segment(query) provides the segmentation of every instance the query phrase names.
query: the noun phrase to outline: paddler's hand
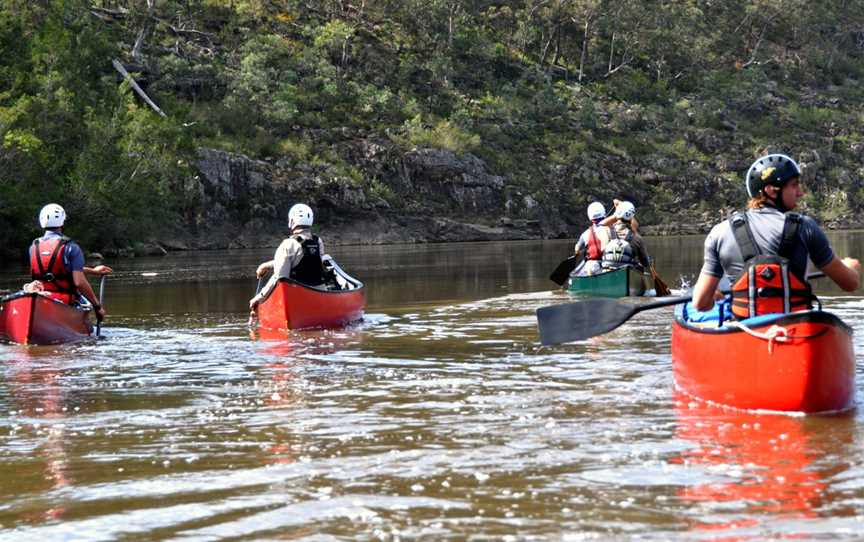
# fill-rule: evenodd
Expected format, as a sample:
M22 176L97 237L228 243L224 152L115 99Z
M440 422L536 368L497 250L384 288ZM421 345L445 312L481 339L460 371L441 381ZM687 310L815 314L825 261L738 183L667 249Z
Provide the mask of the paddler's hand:
M267 274L270 268L270 266L265 263L258 266L256 270L256 278L260 278Z
M251 299L250 298L249 304L250 312L255 313L257 310L258 305L260 304L261 300L260 296L256 295L256 296Z
M856 271L860 276L861 272L861 265L859 259L847 257L842 259L842 263L847 267Z
M94 267L93 266L92 270L94 274L103 275L109 274L113 272L113 270L111 267L104 265L98 265Z
M102 322L106 316L106 312L104 306L98 305L94 305L94 311L98 322Z

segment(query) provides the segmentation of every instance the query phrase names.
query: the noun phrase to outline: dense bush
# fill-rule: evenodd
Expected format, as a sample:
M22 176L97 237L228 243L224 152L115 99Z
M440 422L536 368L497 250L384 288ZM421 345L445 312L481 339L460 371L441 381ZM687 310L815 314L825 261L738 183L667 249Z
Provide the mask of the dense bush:
M639 0L559 2L452 0L370 0L360 3L245 0L163 0L152 5L132 0L6 0L0 9L0 244L18 248L36 231L31 225L37 209L46 200L64 201L79 219L82 235L95 246L127 244L179 225L196 214L197 195L184 192L194 172L195 147L204 146L312 165L382 201L397 205L386 179L370 176L328 147L361 132L389 138L404 146L431 146L479 156L516 191L548 198L548 205L578 205L600 193L644 194L645 216L652 216L652 206L682 205L660 180L647 187L632 171L675 177L683 162L706 177L728 174L722 167L772 147L800 153L833 140L833 152L860 161L861 100L863 3L795 0L658 3L648 10ZM120 58L168 117L159 117L121 79L110 62ZM862 205L861 190L855 189L840 203L829 193L813 196L810 203L834 214ZM842 184L847 173L837 168L824 170L830 186ZM736 156L718 161L719 147ZM693 213L704 203L693 197Z

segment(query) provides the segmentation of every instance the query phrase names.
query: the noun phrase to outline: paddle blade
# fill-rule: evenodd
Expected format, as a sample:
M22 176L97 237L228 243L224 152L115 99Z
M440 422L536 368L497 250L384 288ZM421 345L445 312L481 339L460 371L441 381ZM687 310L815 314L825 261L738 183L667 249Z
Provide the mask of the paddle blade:
M623 303L610 299L589 299L584 301L540 307L537 311L538 326L542 345L550 345L583 340L606 333L616 328L628 320L636 311L636 306L628 303Z
M654 282L656 295L662 297L671 295L671 291L667 285L659 276L656 272L653 263L650 267L650 271Z
M564 285L569 277L570 274L577 265L577 256L571 256L560 263L550 275L549 279L560 286Z

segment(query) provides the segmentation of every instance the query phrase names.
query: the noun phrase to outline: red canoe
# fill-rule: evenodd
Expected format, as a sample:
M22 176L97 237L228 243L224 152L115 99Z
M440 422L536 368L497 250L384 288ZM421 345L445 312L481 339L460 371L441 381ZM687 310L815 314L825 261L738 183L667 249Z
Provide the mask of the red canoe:
M28 293L23 291L4 297L0 302L0 335L12 341L23 344L45 345L62 343L80 340L90 336L92 329L89 319L91 311L75 307L36 293Z
M679 389L692 396L712 403L744 409L812 413L842 411L853 407L855 398L855 360L852 342L852 330L835 315L821 310L762 316L743 321L749 331L728 323L719 328L716 321L704 324L685 322L678 310L672 329L672 357L675 382Z
M328 289L323 285L319 287L311 287L290 279L280 279L271 295L259 305L258 316L260 327L279 330L291 329L340 327L363 318L365 303L365 293L363 283L349 276L330 259L325 256L325 263L332 263L336 279L341 289Z

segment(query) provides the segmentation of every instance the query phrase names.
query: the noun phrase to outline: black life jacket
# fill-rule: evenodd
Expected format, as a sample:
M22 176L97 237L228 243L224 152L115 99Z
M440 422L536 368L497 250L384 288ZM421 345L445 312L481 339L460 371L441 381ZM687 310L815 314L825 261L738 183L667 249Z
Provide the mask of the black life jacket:
M756 243L749 225L746 213L735 213L729 220L737 243L744 260L744 269L733 282L732 291L732 312L737 318L742 319L770 313L786 313L811 309L814 297L810 286L803 275L803 270L792 269L789 258L798 241L798 229L801 222L801 216L795 213L786 213L781 242L776 255L763 255Z
M305 240L301 236L297 235L292 238L301 244L303 251L303 255L300 261L291 269L290 278L305 285L316 286L323 284L325 281L325 272L320 251L320 247L319 240L317 236L312 235L311 239Z
M77 290L72 273L65 265L63 253L67 245L72 240L67 237L61 236L48 239L37 238L33 242L29 250L31 276L33 280L39 280L42 284L44 289L50 296L70 304L77 295Z

